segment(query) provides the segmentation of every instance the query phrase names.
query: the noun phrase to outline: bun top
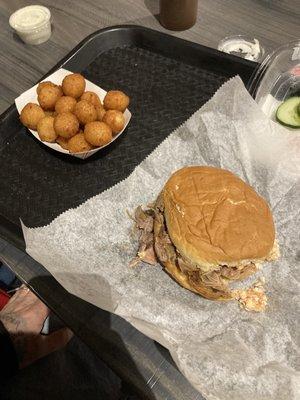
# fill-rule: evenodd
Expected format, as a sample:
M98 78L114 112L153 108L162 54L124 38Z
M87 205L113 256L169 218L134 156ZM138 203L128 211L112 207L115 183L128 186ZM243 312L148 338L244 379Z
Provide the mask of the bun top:
M174 173L167 182L163 190L164 212L169 235L180 254L189 262L206 271L214 269L220 265L237 265L247 261L263 260L268 257L273 247L275 238L275 230L272 215L268 205L264 199L256 193L254 189L230 172L219 168L195 166L181 169Z

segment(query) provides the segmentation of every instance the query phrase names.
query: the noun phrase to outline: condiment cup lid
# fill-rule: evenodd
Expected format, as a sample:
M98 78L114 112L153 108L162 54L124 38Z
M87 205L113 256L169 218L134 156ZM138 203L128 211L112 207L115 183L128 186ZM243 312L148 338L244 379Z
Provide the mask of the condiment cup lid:
M17 31L22 32L26 32L38 29L44 25L44 24L48 23L51 17L51 14L49 9L43 6L39 5L30 5L19 9L12 14L9 19L9 23L11 27Z

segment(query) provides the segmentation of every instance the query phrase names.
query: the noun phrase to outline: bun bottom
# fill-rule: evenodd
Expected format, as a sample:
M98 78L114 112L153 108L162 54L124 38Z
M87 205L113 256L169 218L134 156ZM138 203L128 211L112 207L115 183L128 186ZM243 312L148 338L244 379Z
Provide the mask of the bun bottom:
M179 268L178 264L176 251L170 239L166 230L163 212L163 205L161 196L159 196L156 202L155 207L153 226L154 244L156 256L167 273L179 284L183 287L210 300L221 300L228 301L234 298L229 288L224 288L224 290L207 285L199 279L195 279L192 274L186 273Z
M234 299L234 296L228 291L223 291L212 288L200 283L194 283L190 280L188 275L183 273L175 264L169 261L162 262L160 259L160 262L164 267L167 273L178 283L183 287L206 298L210 300L219 300L228 301Z

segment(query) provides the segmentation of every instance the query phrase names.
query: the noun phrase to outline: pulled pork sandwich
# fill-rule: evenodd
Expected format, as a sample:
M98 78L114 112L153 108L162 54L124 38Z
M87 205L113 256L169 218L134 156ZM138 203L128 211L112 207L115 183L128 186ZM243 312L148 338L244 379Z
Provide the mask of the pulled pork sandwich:
M278 259L279 251L275 238L275 228L270 208L264 199L256 193L254 189L230 172L219 168L198 166L184 168L177 171L169 178L155 203L145 210L138 206L135 215L135 222L141 233L138 255L133 261L132 265L142 261L152 264L160 262L168 274L182 286L208 299L225 300L237 298L236 291L230 289L229 284L232 281L242 280L255 273L263 262Z

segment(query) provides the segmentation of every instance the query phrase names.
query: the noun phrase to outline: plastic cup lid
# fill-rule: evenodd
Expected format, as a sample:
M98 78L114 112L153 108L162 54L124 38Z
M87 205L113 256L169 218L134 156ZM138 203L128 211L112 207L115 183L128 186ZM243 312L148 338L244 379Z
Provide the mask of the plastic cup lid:
M34 30L39 28L49 21L51 16L50 10L44 6L38 5L30 5L32 6L27 6L23 8L19 9L12 14L9 19L9 23L12 28L18 31L23 32Z

